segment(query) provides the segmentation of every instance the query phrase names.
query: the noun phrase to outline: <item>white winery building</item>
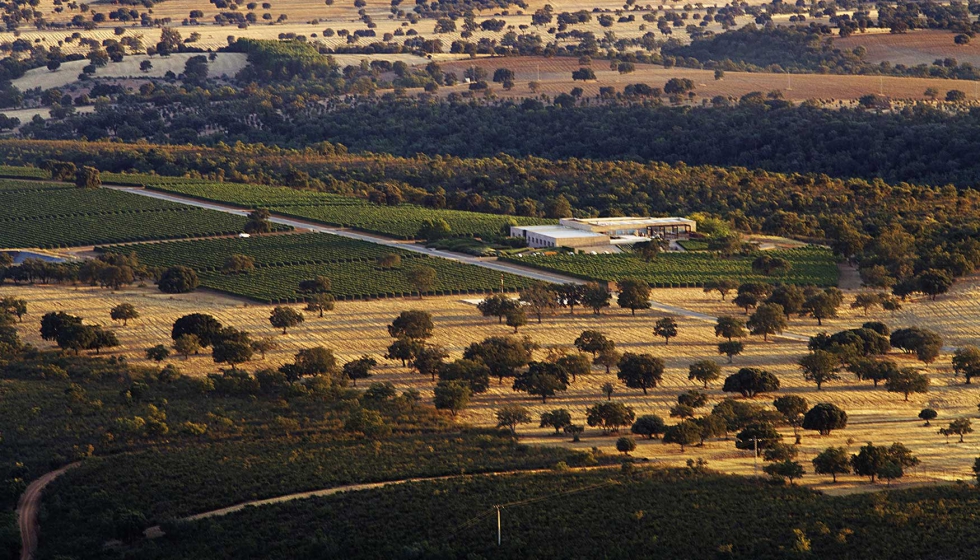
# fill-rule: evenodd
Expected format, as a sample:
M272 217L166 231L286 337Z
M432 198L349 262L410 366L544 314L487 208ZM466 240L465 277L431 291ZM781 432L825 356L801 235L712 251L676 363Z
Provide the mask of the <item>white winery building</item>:
M569 218L561 219L558 225L528 226L511 226L511 236L525 238L529 247L536 248L554 247L583 248L635 243L653 238L660 239L683 239L696 230L696 222L689 219L677 217L656 218L646 217L611 217L607 218Z

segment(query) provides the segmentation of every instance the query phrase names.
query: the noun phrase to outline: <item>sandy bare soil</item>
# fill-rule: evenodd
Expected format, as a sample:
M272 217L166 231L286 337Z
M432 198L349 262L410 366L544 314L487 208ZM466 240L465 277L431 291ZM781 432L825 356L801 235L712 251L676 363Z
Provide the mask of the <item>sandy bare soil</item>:
M716 354L712 323L679 317L680 335L667 346L652 336L653 322L664 314L648 310L635 317L615 308L598 317L579 311L573 316L563 313L521 329L544 347L554 346L570 348L575 337L585 329L596 328L610 336L621 350L652 353L666 360L667 370L663 384L645 396L638 390L627 389L600 369L574 383L567 393L545 404L510 390L510 382L492 383L489 393L475 397L462 420L478 424L493 424L493 412L502 404L519 403L530 408L534 415L562 406L572 411L574 420L583 424L585 407L603 398L600 387L608 381L617 386L613 398L634 407L638 414L653 413L666 417L678 394L696 386L687 379L687 365L698 359L716 359L728 376L740 367L764 367L781 377L782 394L793 393L806 397L811 403L830 402L843 407L850 415L850 427L825 438L806 432L801 449L805 463L827 445L845 445L853 449L868 441L883 443L900 441L910 446L924 461L917 475L946 479L969 478L973 459L980 454L980 436L968 436L965 444L947 443L935 430L957 416L975 416L980 395L976 384L968 386L953 377L947 354L927 367L900 353L889 356L904 366L922 367L933 383L930 392L904 402L900 396L858 381L844 371L841 381L830 383L820 392L804 381L795 362L806 352L805 343L786 339L766 343L752 336L745 353L729 366ZM37 335L41 314L62 309L115 330L124 346L112 353L125 355L135 364L150 365L141 355L148 346L168 343L171 324L178 316L194 312L209 312L224 323L249 330L256 337L273 336L283 347L263 360L257 358L245 368L277 367L300 349L320 344L335 351L341 363L366 353L382 362L372 381L390 381L401 389L416 387L429 399L434 382L380 357L391 340L384 327L402 310L423 309L433 313L436 329L432 342L448 348L452 358L459 358L467 345L489 336L508 334L511 329L480 317L473 305L452 297L338 303L337 309L321 320L307 314L307 322L282 336L267 323L270 308L207 292L170 296L145 287L113 292L99 289L46 286L24 287L4 286L0 294L15 294L30 301L30 312L21 326L23 339L46 349L52 346ZM878 312L866 317L845 307L839 317L818 328L814 320L793 318L790 326L793 333L811 334L859 326L864 320L881 319L895 328L917 324L942 332L951 346L976 342L980 329L975 321L980 303L980 282L976 279L959 283L953 293L934 301L916 301L894 315ZM682 454L676 446L642 441L636 455L668 464L681 464L690 457L705 457L712 466L729 472L752 473L751 454L735 450L730 440L710 442L703 448L691 448ZM655 290L654 299L708 314L737 314L741 311L698 289ZM616 438L589 428L581 443L572 444L563 436L551 436L547 430L525 425L520 431L531 442L554 445L572 445L586 449L596 446L611 451ZM107 311L120 301L133 303L144 316L125 327L111 324ZM187 359L172 359L186 374L197 375L217 371L208 354ZM938 409L941 417L928 429L915 417L926 405ZM724 397L718 382L709 391L712 405Z
M166 57L141 55L126 56L121 63L109 62L105 67L98 70L93 77L100 78L163 78L167 72L172 72L176 75L183 73L187 60L198 53L178 53ZM28 71L24 76L13 81L13 85L22 91L38 88L45 90L78 82L78 75L82 72L82 68L89 64L88 60L65 62L58 70L53 72L43 67ZM209 76L213 78L232 78L247 64L246 55L241 53L216 53L217 58L209 63ZM148 59L152 64L152 68L146 72L140 71L140 63Z

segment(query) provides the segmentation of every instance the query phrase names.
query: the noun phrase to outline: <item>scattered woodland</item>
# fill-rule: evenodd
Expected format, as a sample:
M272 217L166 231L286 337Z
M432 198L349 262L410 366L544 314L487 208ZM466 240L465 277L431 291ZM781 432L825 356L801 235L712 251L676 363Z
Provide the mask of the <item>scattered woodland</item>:
M980 204L978 3L849 0L678 5L537 3L503 0L269 2L152 0L91 4L58 1L0 4L0 558L76 559L259 558L787 558L974 558L980 547L973 525L980 465L972 423L980 409L972 387L980 377ZM593 251L529 247L510 227L556 224L561 218L684 215L698 224L690 239L641 241Z

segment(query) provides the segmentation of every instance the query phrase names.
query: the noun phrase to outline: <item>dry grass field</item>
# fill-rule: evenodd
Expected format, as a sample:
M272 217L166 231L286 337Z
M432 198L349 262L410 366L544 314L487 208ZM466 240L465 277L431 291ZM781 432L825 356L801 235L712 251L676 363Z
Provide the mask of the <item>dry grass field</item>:
M616 341L620 350L651 353L665 359L668 368L663 384L646 395L620 385L614 376L599 370L573 384L567 393L545 404L512 391L508 379L500 386L493 380L490 392L475 398L461 420L480 425L494 424L493 411L504 403L519 403L530 408L534 415L559 407L571 409L575 422L584 423L584 408L602 397L600 387L610 381L617 387L612 398L634 407L637 414L654 413L665 417L677 394L696 386L687 379L687 366L696 359L716 358L728 375L740 367L763 367L779 375L783 386L779 394L798 393L813 403L830 402L843 407L850 415L849 427L824 438L808 432L802 438L801 459L809 469L809 459L828 445L844 445L853 450L868 441L886 445L899 440L912 448L924 462L909 482L969 478L973 459L980 454L980 435L968 435L965 444L947 443L935 430L953 418L976 415L980 391L953 378L947 353L936 363L923 368L933 384L928 395L913 395L907 403L898 395L856 380L844 371L841 381L828 384L821 393L804 381L794 362L807 351L803 342L784 338L766 343L752 336L745 353L729 366L716 354L712 323L678 316L680 335L667 346L652 336L653 322L664 314L653 311L640 312L635 318L615 307L598 317L579 311L573 316L562 313L521 329L544 347L559 346L568 348L583 329L599 329ZM508 334L511 329L480 317L473 305L452 297L341 303L322 320L308 315L306 323L281 336L267 322L270 308L207 292L169 297L150 288L133 288L113 293L99 288L42 286L0 287L0 295L14 294L30 301L30 312L21 326L24 340L48 349L52 344L40 340L37 331L41 314L58 309L82 316L87 322L107 325L117 332L123 346L114 353L126 355L133 363L150 364L141 356L144 348L168 342L171 324L179 315L195 312L211 313L224 323L248 330L256 336L275 336L282 349L246 365L250 369L279 366L301 348L320 344L335 351L341 362L366 354L376 356L382 363L372 381L390 381L400 388L417 387L429 399L433 382L380 357L390 342L385 327L401 310L423 309L433 313L436 329L432 342L445 346L456 359L468 344L488 336ZM980 279L960 282L952 293L935 301L915 301L893 316L879 312L866 317L845 307L840 317L819 328L814 320L792 319L791 333L810 334L859 326L864 320L879 319L896 328L916 324L940 331L951 346L977 342L980 326L972 319L980 315ZM671 465L683 464L688 458L705 457L711 466L727 472L750 473L753 468L752 454L735 450L731 441L712 441L702 448L690 448L685 451L653 441L641 441L635 455ZM657 301L709 314L738 314L739 309L697 289L654 290ZM588 428L580 444L573 444L533 425L519 429L527 441L551 445L574 445L586 449L596 446L612 453L615 437ZM107 311L120 301L133 303L144 316L125 327L111 324ZM217 371L208 354L186 360L172 359L186 374L197 375ZM940 417L927 429L915 416L927 405L940 411ZM832 488L839 493L865 487L854 477ZM904 366L922 366L911 358L897 353L891 357ZM724 397L718 382L710 390L711 406ZM807 476L805 483L826 485L822 477ZM771 397L759 397L758 402L768 402ZM783 430L791 442L791 431Z
M958 45L954 43L955 34L941 30L918 30L903 34L877 33L856 34L846 38L835 39L835 47L843 49L853 49L861 45L867 50L866 58L869 62L878 63L885 61L895 64L904 64L910 66L921 64L931 65L936 59L955 58L959 63L968 62L975 66L980 64L980 43L975 42L965 45Z
M973 85L959 81L942 79L845 75L751 73L745 72L725 72L723 79L715 80L713 71L674 67L669 69L658 65L637 64L635 73L623 74L610 70L606 62L597 60L591 64L598 80L590 82L574 82L571 77L572 71L579 68L578 61L573 58L522 57L518 58L483 58L442 63L444 71L455 70L459 76L468 66L479 66L485 68L491 76L496 68L509 68L515 72L515 87L507 92L498 84L492 84L494 94L500 97L526 97L535 95L528 87L530 81L540 82L540 93L554 96L560 93L567 93L574 87L582 88L586 97L598 95L599 88L612 86L619 92L628 84L644 83L652 87L662 87L671 78L689 78L695 82L696 103L707 101L716 96L737 98L752 91L767 92L780 89L784 98L798 102L810 99L823 100L855 100L867 94L878 94L897 99L925 99L924 91L931 87L943 93L951 89L962 89L969 99L978 99L978 91ZM461 85L453 88L441 88L440 92L465 91L467 86Z

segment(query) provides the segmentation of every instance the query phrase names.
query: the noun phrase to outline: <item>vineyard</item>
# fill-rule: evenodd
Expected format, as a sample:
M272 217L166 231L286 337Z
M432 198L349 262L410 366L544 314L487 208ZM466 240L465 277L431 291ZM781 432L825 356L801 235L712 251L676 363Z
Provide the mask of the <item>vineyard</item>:
M29 247L50 248L229 234L241 232L245 219L227 214L105 189L91 189L85 190L43 183L22 181L0 181L0 248Z
M829 250L818 248L803 248L768 252L774 257L781 257L790 261L792 267L789 273L767 276L753 272L751 265L753 257L736 257L725 259L709 253L665 253L648 263L631 254L591 255L585 254L535 255L507 259L513 262L546 270L559 272L586 279L610 281L626 277L637 277L645 280L655 287L698 287L709 281L723 279L732 279L743 282L754 281L832 286L838 283L838 271L834 257Z
M141 186L210 201L228 203L248 207L264 207L276 213L301 219L307 219L327 225L350 228L402 239L413 239L425 220L445 220L453 236L478 236L498 235L503 226L513 221L520 225L552 223L556 220L498 215L445 209L434 209L408 204L393 206L376 205L360 199L333 194L262 185L212 182L194 179L115 174L106 174L104 180L111 183Z
M425 295L484 294L500 289L502 277L504 290L514 291L530 284L532 280L475 266L437 258L423 257L404 261L400 267L382 269L372 262L352 261L323 264L258 268L251 273L230 275L212 272L200 275L202 286L267 303L297 302L305 298L297 290L299 282L319 276L331 278L333 296L338 299L405 297L416 293L406 277L406 271L413 266L422 265L436 269L437 279L432 289L427 291Z
M184 265L198 271L202 285L212 289L266 303L301 302L306 296L297 291L299 282L321 276L331 278L333 296L340 300L408 296L417 293L406 277L407 270L417 266L427 266L436 270L437 278L428 295L465 294L480 294L500 289L502 280L505 289L511 291L527 286L530 281L515 275L503 274L475 266L333 235L312 233L248 238L228 238L134 245L124 250L136 252L142 262L154 266ZM254 258L255 270L242 274L225 274L221 270L228 255L241 254ZM375 259L391 254L401 257L401 265L381 269Z
M136 252L141 262L153 266L184 265L202 273L220 271L229 255L237 254L246 255L252 258L257 268L323 264L360 261L373 263L379 257L390 254L396 254L404 260L409 259L426 258L420 254L372 243L326 234L309 233L305 234L266 236L246 238L226 238L133 245L124 250ZM100 251L109 250L100 247Z
M777 486L758 479L692 473L688 470L640 469L629 475L600 472L498 476L409 484L246 509L227 516L175 526L170 536L141 550L141 558L297 558L301 557L372 558L658 558L738 558L769 559L803 557L833 559L856 558L970 558L980 545L974 522L975 490L966 485L930 488L834 498L792 485ZM496 504L502 504L502 542L498 546Z

